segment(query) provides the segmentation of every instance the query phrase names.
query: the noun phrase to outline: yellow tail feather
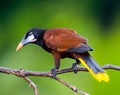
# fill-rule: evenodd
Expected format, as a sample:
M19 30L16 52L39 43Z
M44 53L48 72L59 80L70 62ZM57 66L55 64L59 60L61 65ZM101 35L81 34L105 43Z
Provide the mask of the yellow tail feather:
M100 83L102 81L109 82L109 77L106 73L100 72L97 73L97 74L92 71L92 70L86 63L83 59L79 58L77 59L86 67L93 77L99 81Z

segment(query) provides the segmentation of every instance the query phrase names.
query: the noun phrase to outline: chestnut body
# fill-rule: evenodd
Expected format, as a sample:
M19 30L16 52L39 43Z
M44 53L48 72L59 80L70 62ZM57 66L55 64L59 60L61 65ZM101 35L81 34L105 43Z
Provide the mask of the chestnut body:
M73 68L75 73L77 73L76 69L77 67L76 65L80 63L84 63L83 64L89 71L93 76L95 78L99 81L109 81L109 77L108 76L104 71L93 59L88 52L93 50L89 45L88 47L87 42L86 38L83 37L72 30L67 28L62 28L46 29L42 29L34 28L32 29L26 33L24 37L18 46L16 50L19 50L21 47L26 45L30 43L33 43L38 45L53 55L54 59L54 61L55 67L51 69L51 71L53 75L54 79L56 76L56 70L60 68L60 59L62 58L66 58L66 57L75 59L76 61L77 62L73 64L72 67Z

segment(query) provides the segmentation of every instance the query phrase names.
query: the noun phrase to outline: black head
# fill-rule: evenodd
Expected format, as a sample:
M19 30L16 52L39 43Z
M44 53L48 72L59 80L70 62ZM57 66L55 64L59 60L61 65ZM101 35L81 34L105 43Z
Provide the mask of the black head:
M32 28L34 29L29 30L25 35L22 40L19 44L16 50L16 51L23 47L24 46L30 43L39 44L43 39L44 31L45 33L46 29Z

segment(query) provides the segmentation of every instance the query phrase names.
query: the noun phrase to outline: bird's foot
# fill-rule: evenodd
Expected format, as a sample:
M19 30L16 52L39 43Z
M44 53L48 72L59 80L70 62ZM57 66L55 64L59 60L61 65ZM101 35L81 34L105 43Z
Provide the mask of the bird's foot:
M77 68L77 63L73 63L72 66L73 69L75 74L77 74L77 70L78 66Z
M57 75L56 70L57 69L53 68L52 67L51 72L53 76L53 78L56 78L56 73Z

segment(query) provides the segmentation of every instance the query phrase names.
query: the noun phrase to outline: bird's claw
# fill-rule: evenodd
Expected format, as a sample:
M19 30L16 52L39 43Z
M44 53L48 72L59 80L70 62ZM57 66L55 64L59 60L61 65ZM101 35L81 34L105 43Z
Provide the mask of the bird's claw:
M76 67L77 63L73 63L72 67L74 71L75 74L77 74L77 65Z
M57 69L53 68L52 67L51 72L53 76L53 78L56 78L56 73L57 75L56 70Z

